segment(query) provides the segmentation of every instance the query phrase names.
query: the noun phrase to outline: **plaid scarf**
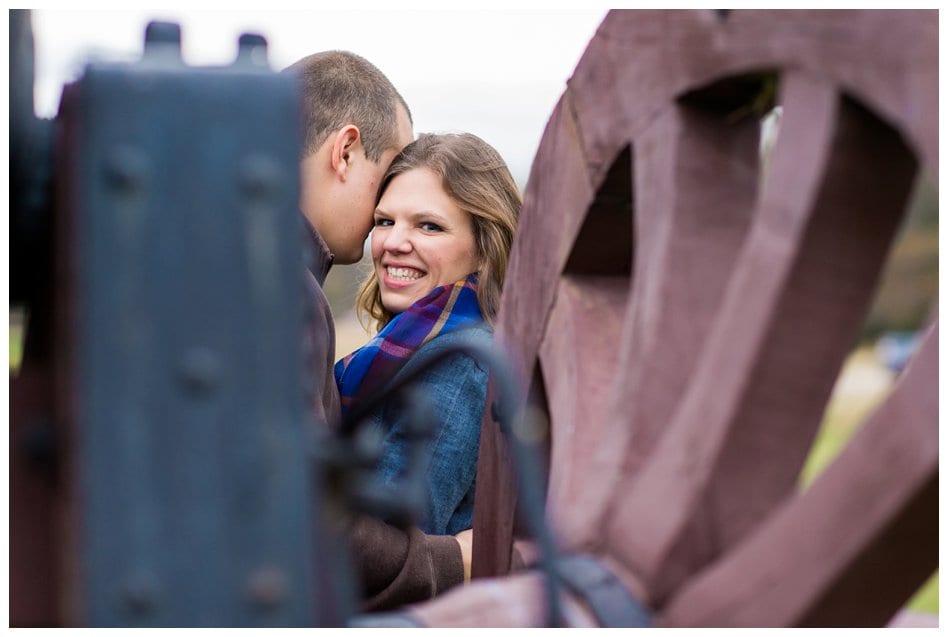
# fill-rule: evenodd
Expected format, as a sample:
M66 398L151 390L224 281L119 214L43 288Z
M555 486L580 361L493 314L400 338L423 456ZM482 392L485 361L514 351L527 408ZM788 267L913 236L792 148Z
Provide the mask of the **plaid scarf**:
M483 321L476 295L477 277L476 272L451 285L437 287L406 310L392 318L384 328L364 346L338 361L334 368L334 375L340 394L343 419L359 398L370 395L388 383L418 349L436 336L474 325Z

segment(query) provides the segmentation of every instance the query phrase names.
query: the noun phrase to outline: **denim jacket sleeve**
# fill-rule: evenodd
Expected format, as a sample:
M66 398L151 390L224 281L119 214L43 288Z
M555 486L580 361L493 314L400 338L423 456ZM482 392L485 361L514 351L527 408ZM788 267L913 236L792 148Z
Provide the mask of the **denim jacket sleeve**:
M469 355L455 353L425 372L420 381L421 390L429 400L438 423L430 448L431 455L425 478L425 511L419 526L426 534L454 534L472 526L473 501L480 432L488 378L488 370ZM376 417L376 423L385 433L382 458L379 464L379 476L383 482L394 486L398 484L407 468L407 443L402 415L395 405L387 405ZM487 327L477 327L439 336L420 348L396 377L409 373L445 347L464 338L490 343L491 333Z

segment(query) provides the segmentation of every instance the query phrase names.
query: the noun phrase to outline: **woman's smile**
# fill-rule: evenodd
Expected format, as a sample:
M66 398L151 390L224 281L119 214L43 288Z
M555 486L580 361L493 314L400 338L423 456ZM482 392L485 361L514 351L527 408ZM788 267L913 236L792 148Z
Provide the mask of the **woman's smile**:
M426 275L425 273L417 269L410 267L385 266L386 276L393 281L398 283L407 282L414 282Z

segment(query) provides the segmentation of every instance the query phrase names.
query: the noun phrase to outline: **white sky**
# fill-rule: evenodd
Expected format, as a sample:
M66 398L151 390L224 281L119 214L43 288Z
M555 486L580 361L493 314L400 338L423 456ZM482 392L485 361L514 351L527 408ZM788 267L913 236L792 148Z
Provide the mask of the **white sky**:
M203 0L192 0L195 9L168 8L146 9L33 9L33 26L36 43L36 108L39 116L54 117L63 82L76 78L87 60L95 58L135 60L141 54L144 29L150 19L171 20L182 25L184 61L193 65L224 65L234 60L238 35L244 32L262 33L268 40L271 65L276 71L315 51L340 48L357 52L376 64L393 81L412 109L416 132L468 131L477 134L494 146L506 159L517 181L523 186L547 120L585 48L611 6L629 6L625 3L585 0L581 9L546 3L547 9L520 8L517 0L482 0L463 9L438 8L440 4L403 0L397 4L414 8L389 9L390 2L353 0L337 3L348 10L305 10L286 8L285 0L251 3L230 1L225 9L196 8ZM833 3L841 8L853 3Z
M54 117L64 82L77 78L89 59L132 60L140 57L146 23L153 18L181 23L183 55L188 65L229 65L236 53L238 35L244 32L260 33L268 39L270 64L276 71L311 53L328 49L348 49L371 60L392 80L412 109L416 132L468 131L483 137L505 157L520 185L524 184L546 122L591 37L608 10L592 2L586 9L520 10L419 10L226 10L33 10L36 109L39 116Z

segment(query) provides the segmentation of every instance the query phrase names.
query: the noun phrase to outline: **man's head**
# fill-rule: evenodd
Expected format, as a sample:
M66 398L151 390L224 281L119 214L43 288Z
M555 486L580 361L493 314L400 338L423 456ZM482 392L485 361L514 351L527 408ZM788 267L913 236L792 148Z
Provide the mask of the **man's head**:
M371 229L378 186L393 157L412 140L412 123L408 106L391 83L376 67L360 56L345 51L330 51L314 54L300 60L287 69L300 77L303 100L304 140L301 161L301 209L310 223L320 234L339 263L354 263L361 258L365 239Z

